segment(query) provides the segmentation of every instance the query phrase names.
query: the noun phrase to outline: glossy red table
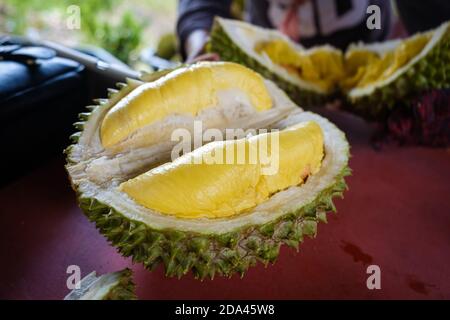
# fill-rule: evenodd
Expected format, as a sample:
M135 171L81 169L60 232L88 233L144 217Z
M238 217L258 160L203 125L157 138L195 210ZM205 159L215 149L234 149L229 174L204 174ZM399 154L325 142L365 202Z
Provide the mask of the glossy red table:
M138 296L142 299L263 299L352 298L379 299L402 298L414 299L431 298L450 299L450 150L429 148L386 146L380 151L374 150L369 143L371 131L365 122L347 114L327 111L324 113L347 133L352 146L351 166L354 174L348 178L349 189L343 200L337 200L338 215L330 214L328 224L319 224L317 238L304 241L299 252L284 246L277 262L267 267L260 265L249 270L243 279L236 276L230 279L219 277L201 282L188 275L180 280L164 278L162 267L153 272L148 272L140 265L133 265L130 260L120 256L97 231L77 207L74 193L70 188L63 166L63 159L57 159L0 190L1 213L0 252L0 298L17 299L61 299L67 294L66 281L66 267L73 264L80 266L83 276L93 270L101 273L113 271L128 266L134 270ZM366 285L366 267L376 263L381 269L381 290L369 290Z

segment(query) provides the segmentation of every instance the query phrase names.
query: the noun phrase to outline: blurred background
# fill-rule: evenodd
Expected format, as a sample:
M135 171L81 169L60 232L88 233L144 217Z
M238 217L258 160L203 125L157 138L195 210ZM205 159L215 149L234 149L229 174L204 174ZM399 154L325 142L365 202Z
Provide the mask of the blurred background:
M147 49L168 60L178 61L180 57L176 52L177 47L175 33L176 10L177 0L148 0L144 1L134 0L45 0L1 0L0 5L0 33L23 35L35 39L42 39L54 41L72 47L76 47L85 50L95 50L89 46L101 47L135 69L145 70L150 67L140 61L140 55L142 51ZM80 18L80 27L71 29L67 27L68 20L74 15L73 5L79 6Z
M147 71L152 71L155 63L157 68L168 67L164 64L159 66L159 61L151 60L154 56L174 62L180 62L182 58L179 53L177 39L175 31L176 24L177 0L88 0L0 0L0 34L6 34L21 35L34 40L47 40L56 42L91 54L101 58L103 49L136 70ZM242 18L245 0L233 0L231 7L231 13L236 18ZM73 6L78 6L81 19L80 27L71 29L66 26L74 13ZM104 57L107 62L113 57Z

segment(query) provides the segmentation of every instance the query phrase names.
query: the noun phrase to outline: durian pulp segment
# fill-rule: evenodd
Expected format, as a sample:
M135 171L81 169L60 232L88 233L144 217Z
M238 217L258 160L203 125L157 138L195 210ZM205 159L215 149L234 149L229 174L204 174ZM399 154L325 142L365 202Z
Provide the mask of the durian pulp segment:
M261 42L256 45L255 50L257 53L267 55L273 63L280 65L290 73L297 76L302 79L317 85L325 91L331 91L335 88L340 87L347 91L356 88L361 88L369 86L386 79L393 75L396 71L404 66L413 58L420 53L431 39L431 35L427 34L423 34L401 42L396 48L381 54L361 48L350 50L344 58L339 50L331 50L327 47L320 47L313 50L295 50L289 43L284 40L274 40L266 42Z
M302 79L315 84L325 91L329 91L333 90L337 83L344 75L343 60L341 51L335 50L331 50L327 47L319 48L312 50L306 50L302 51L296 50L286 41L281 39L257 43L255 49L257 53L265 54L270 58L272 62L281 66L290 73Z
M119 188L140 205L161 213L182 218L221 218L236 215L254 207L269 198L272 194L303 182L308 175L316 173L320 168L324 152L323 134L319 125L310 121L301 123L278 132L265 133L244 139L213 142L182 156L173 162L162 165L121 184ZM255 158L251 155L262 154L268 156ZM244 157L241 150L245 150Z
M108 111L103 120L100 131L101 140L103 147L108 148L120 142L145 126L162 119L171 114L189 114L195 116L203 109L217 105L217 95L219 91L230 89L239 89L247 94L252 105L258 112L272 108L272 101L262 77L253 71L241 65L229 62L215 63L204 62L179 69L153 82L143 84L135 89Z
M380 60L379 55L375 52L373 52L362 49L363 50L354 50L346 54L345 61L345 71L346 77L340 82L340 87L346 91L353 89L364 76L367 71L369 66L374 64Z
M391 76L399 69L406 65L412 59L421 52L430 40L432 36L424 34L401 42L394 50L388 51L381 56L373 52L360 50L349 51L345 57L346 79L342 86L344 89L363 88L373 84L377 82L385 80Z

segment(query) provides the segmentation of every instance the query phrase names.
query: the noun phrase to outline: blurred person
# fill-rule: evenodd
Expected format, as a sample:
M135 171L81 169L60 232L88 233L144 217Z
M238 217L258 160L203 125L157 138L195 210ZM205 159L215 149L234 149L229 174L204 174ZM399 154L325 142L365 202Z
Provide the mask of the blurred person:
M367 43L383 41L388 38L394 23L392 6L395 1L385 0L246 0L245 6L244 20L253 24L268 28L275 28L287 35L293 40L300 43L306 47L323 44L330 44L343 50L351 43L361 41ZM188 62L194 59L203 52L213 20L215 15L227 18L232 18L231 10L232 0L179 0L177 30L182 53ZM398 13L409 34L434 28L443 22L450 19L450 0L396 0ZM366 24L371 14L367 12L367 8L372 5L377 5L380 9L380 29L369 29Z
M429 0L425 1L411 0L396 0L396 4L398 9L398 13L405 27L409 34L425 31L435 28L444 22L450 20L450 0Z
M388 36L392 25L392 12L390 0L246 0L245 5L244 20L253 24L268 28L275 28L287 35L293 40L299 42L306 47L322 44L330 44L343 50L351 43L357 41L372 42L385 40ZM189 62L202 53L215 15L232 18L231 10L232 0L179 0L177 30L183 55ZM365 24L368 17L367 8L371 5L376 5L380 8L381 16L381 29L369 30Z

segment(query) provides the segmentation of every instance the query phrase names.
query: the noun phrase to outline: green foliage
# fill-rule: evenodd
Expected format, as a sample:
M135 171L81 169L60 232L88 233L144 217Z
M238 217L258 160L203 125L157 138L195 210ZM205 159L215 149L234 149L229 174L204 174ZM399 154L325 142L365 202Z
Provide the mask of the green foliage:
M97 30L95 39L99 42L102 41L102 47L111 52L122 61L127 62L132 51L138 47L142 39L142 33L144 28L144 24L136 20L131 13L128 11L123 14L119 25L113 26L107 23L102 23Z
M28 25L28 16L30 12L35 12L39 10L46 10L51 7L58 5L59 1L55 0L44 1L36 0L6 0L6 2L0 5L0 23L2 19L6 25L6 29L10 32L16 34L22 34L25 32ZM3 19L2 15L6 15Z
M103 0L101 1L79 1L82 15L82 28L87 40L98 45L107 50L121 60L127 63L131 54L141 43L143 31L146 25L144 22L138 21L130 11L123 12L119 21L113 24L110 20L111 8L119 2L118 0ZM104 19L99 18L99 13L105 13Z
M139 20L128 10L122 11L119 16L115 16L117 11L113 11L124 1L120 0L48 0L44 1L40 0L7 0L4 6L5 18L6 24L4 28L9 32L16 34L25 34L29 25L29 18L40 13L45 16L46 11L55 10L59 11L62 18L66 17L66 10L69 5L77 5L80 7L81 19L81 36L85 41L103 48L107 50L124 62L128 64L132 51L139 46L142 40L142 36L146 23Z
M101 23L101 19L100 17L102 13L109 11L113 8L113 6L118 4L119 1L115 0L96 0L92 1L74 0L64 0L64 6L66 7L70 5L78 5L80 8L82 24L82 31L85 33L88 40L95 40L95 35L97 28Z

